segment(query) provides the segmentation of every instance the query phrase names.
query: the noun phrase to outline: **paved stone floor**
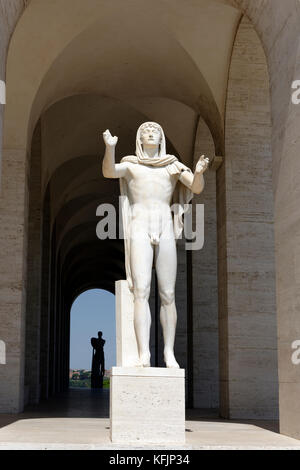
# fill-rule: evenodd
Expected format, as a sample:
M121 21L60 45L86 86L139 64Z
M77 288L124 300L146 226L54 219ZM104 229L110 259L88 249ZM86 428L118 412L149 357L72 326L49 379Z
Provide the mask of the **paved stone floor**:
M24 413L17 415L0 415L0 450L7 449L126 449L248 449L295 449L300 450L300 441L278 434L278 427L276 422L262 421L228 421L219 419L217 413L200 410L188 410L186 425L186 446L120 446L112 445L109 439L109 391L74 390L74 389L35 406L27 407Z

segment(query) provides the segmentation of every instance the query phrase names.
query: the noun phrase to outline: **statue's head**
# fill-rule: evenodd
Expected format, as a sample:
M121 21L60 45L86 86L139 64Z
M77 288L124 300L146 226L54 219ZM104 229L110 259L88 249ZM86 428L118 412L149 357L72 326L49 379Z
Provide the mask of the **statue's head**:
M156 147L160 145L162 140L162 130L160 125L154 122L145 122L140 128L140 140L143 147L147 146L148 147Z
M103 333L101 332L103 331L99 331L98 333L98 337L101 338Z
M136 145L136 154L139 160L147 160L148 156L145 155L145 147L154 149L158 147L159 158L165 157L166 153L166 142L164 133L162 127L158 124L154 122L144 122L139 128L137 132Z

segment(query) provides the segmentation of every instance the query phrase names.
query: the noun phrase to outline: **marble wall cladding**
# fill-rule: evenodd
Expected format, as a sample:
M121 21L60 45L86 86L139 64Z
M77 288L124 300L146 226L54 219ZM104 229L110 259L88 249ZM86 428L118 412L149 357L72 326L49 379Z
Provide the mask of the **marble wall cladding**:
M23 221L27 221L27 210L28 206L26 168L26 151L18 149L3 150L2 173L2 188L0 198L0 251L1 255L0 272L0 315L1 321L0 336L6 345L7 364L0 367L0 411L5 412L18 412L23 407L25 339L26 266L27 224Z
M219 240L220 260L219 281L226 294L223 298L224 302L220 307L220 347L221 385L223 392L221 411L222 415L232 418L276 418L278 414L277 341L276 320L274 240L274 217L272 180L271 121L267 65L260 41L250 21L245 17L242 21L235 41L230 69L226 111L225 161L218 177L220 197L226 192L226 205L219 204L220 226Z
M23 408L24 387L25 309L25 294L26 284L25 280L26 262L27 227L25 223L28 204L27 189L26 151L22 149L2 149L2 141L4 110L4 105L0 105L0 234L0 252L1 256L0 267L0 339L6 343L6 364L0 367L0 412L18 412ZM15 25L23 10L24 6L24 0L1 0L0 5L0 80L6 80L6 64L9 41L13 32Z

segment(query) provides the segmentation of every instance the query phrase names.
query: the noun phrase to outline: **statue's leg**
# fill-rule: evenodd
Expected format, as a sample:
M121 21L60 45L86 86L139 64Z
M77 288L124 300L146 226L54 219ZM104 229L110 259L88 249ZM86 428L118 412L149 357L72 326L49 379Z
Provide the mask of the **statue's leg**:
M153 249L148 236L142 236L131 240L130 255L134 297L134 324L138 347L140 362L143 367L150 367L150 350L149 346L150 340L151 315L148 301L149 299L151 284L153 257Z
M156 248L155 257L155 261L159 292L161 301L160 318L163 331L164 343L164 359L167 367L174 368L180 368L174 356L174 347L177 318L177 313L175 303L175 288L177 268L177 260L176 243L171 232L169 237L162 236L159 244Z

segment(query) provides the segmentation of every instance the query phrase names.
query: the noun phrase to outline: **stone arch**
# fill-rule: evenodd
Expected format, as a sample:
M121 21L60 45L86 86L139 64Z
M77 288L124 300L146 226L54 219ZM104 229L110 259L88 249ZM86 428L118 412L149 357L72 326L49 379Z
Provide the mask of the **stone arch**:
M275 419L278 414L278 381L275 285L274 234L274 213L272 183L271 115L268 69L264 52L259 39L249 19L244 17L240 25L234 45L229 76L225 128L225 160L217 175L218 195L219 295L220 337L220 403L222 416L229 418L249 416ZM256 365L251 373L250 363Z
M76 48L80 42L88 45L91 39L100 47L109 42L105 34L104 19L114 26L113 11L109 5L99 11L97 0L91 0L89 9L83 8L81 0L66 0L63 11L58 12L58 1L45 4L32 0L28 5L18 24L11 41L7 64L8 101L5 114L3 177L5 192L3 201L8 207L15 203L19 210L15 214L17 222L27 221L27 179L24 174L29 173L29 185L35 185L35 189L31 188L29 198L29 227L38 227L40 214L46 212L46 229L42 239L47 239L49 253L44 256L46 265L50 262L54 273L42 287L37 286L27 298L27 309L31 309L33 315L27 324L27 337L31 340L27 347L28 354L34 357L34 349L39 342L39 332L30 336L31 328L35 326L39 310L38 305L39 289L45 290L54 289L50 309L59 309L64 299L60 297L62 273L56 270L64 255L58 249L54 234L60 228L57 221L51 226L51 190L47 191L45 200L38 205L34 196L40 192L43 185L43 179L39 180L38 165L34 166L36 177L29 172L28 155L37 163L43 147L43 120L50 105L70 95L99 92L98 83L88 82L74 59ZM189 127L191 136L195 129L197 114L202 113L214 135L216 148L221 150L223 137L222 120L225 80L231 42L239 16L236 11L219 7L205 1L197 7L198 18L195 38L199 45L196 49L185 33L191 28L179 11L174 12L160 3L152 14L159 13L162 22L156 22L158 35L168 47L168 54L157 46L156 54L150 61L155 70L162 70L164 60L168 66L160 82L148 83L150 103L145 102L141 88L135 87L137 99L133 99L117 86L117 96L122 102L134 105L135 109L150 109L154 113L154 101L163 99L174 115L174 102L178 101L177 110L181 113L185 112L182 103L192 110ZM17 275L12 273L12 285L23 286L17 290L16 303L16 314L21 323L18 341L24 342L24 332L21 325L24 320L26 293L26 280L22 273L45 271L44 265L37 267L33 261L42 258L37 236L26 254L27 229L22 225L22 229L14 239L13 251L22 261L22 267ZM216 11L215 22L220 34L218 53L214 55L213 67L208 60L208 53L203 41L211 32L205 25L205 17L201 16L202 8ZM141 74L147 75L147 69L142 50L138 49L139 44L132 39L131 49L139 60ZM78 82L68 81L73 85L68 89L64 88L62 64L65 60L70 78L79 76ZM34 382L33 402L38 399L38 383L39 365L37 360L28 377L35 373ZM6 184L15 174L19 174L18 190L13 193L7 190ZM31 147L31 136L40 116L39 130ZM181 67L174 68L168 57L177 57L181 63ZM51 27L52 19L56 20L57 35L53 38ZM110 54L103 57L103 69L108 69ZM110 96L105 80L100 91ZM149 46L141 27L138 31L144 39L144 47ZM15 231L10 218L7 222L12 235ZM135 31L128 17L127 31ZM115 73L129 69L125 63ZM47 182L51 175L42 172L42 177ZM18 403L23 404L22 391L19 391ZM46 323L47 307L40 321ZM103 33L102 44L97 37L99 30ZM7 276L9 280L9 267L14 263L7 263ZM96 61L97 67L95 76L102 71ZM166 72L177 79L169 81ZM134 7L142 14L137 1ZM24 46L30 43L31 47L24 51ZM134 66L134 55L129 58ZM206 61L205 69L199 66ZM50 328L55 328L56 319ZM20 356L24 357L21 345ZM19 366L23 369L23 358ZM78 17L80 22L71 20ZM224 22L224 14L229 22ZM178 29L178 19L182 22ZM187 72L190 78L186 82ZM169 26L166 30L166 20Z

